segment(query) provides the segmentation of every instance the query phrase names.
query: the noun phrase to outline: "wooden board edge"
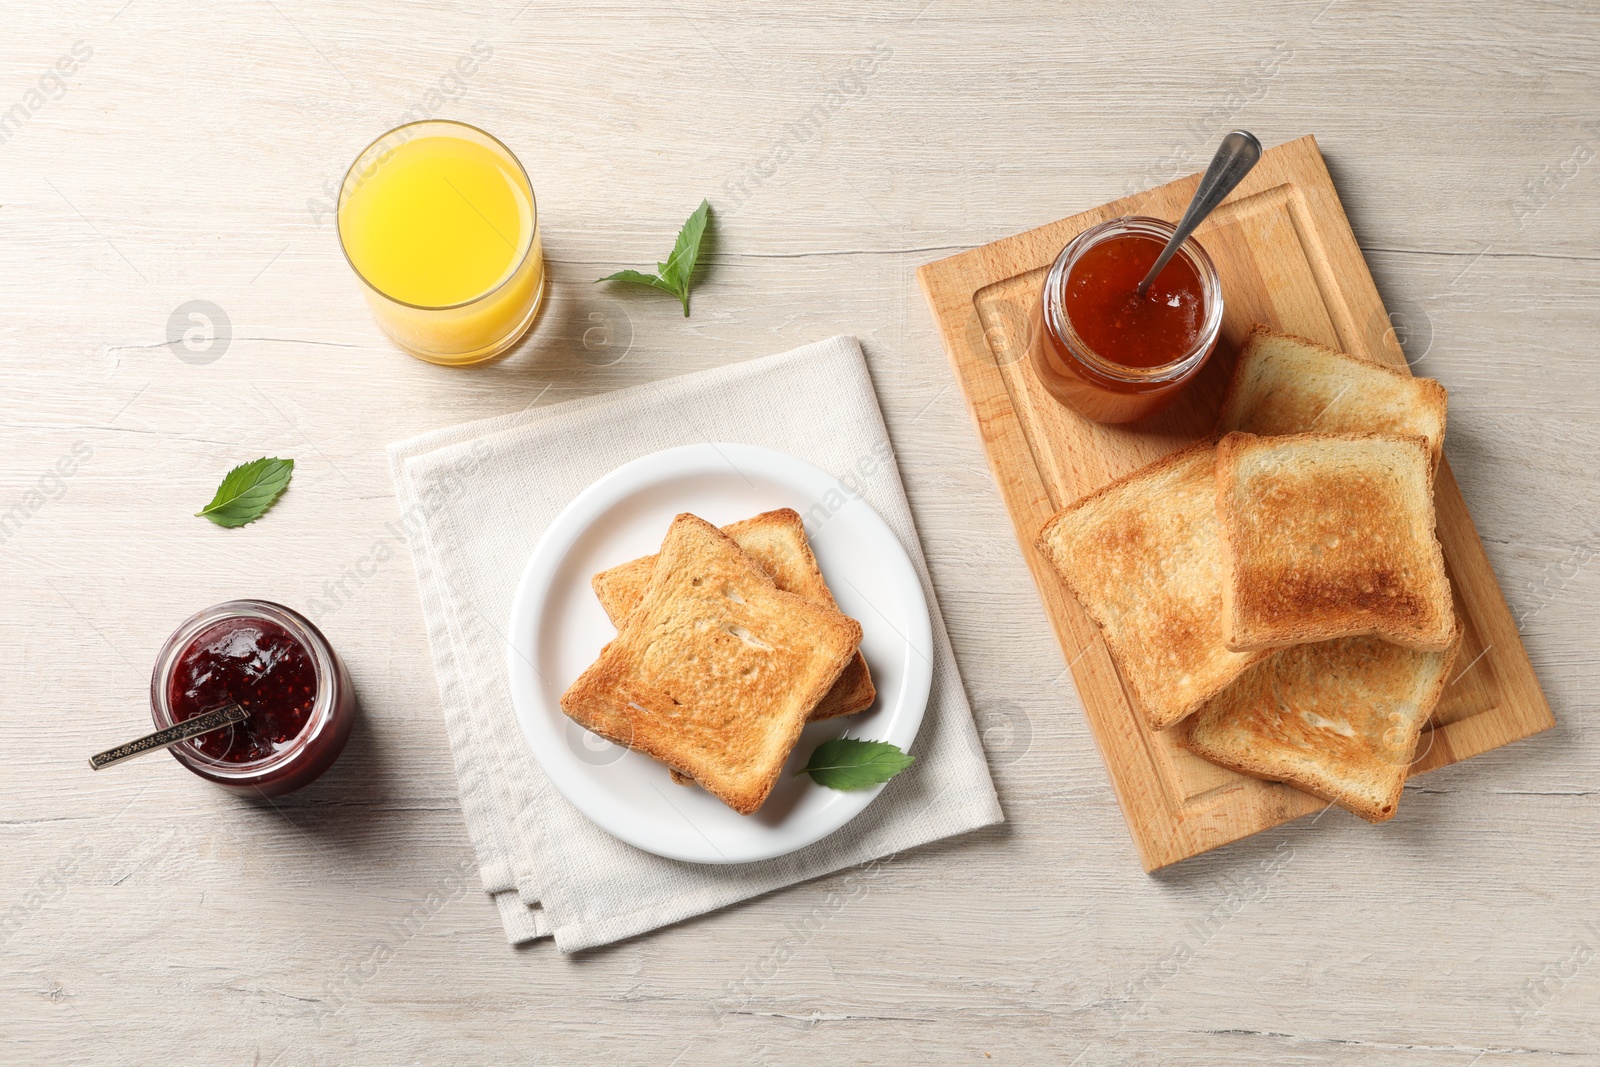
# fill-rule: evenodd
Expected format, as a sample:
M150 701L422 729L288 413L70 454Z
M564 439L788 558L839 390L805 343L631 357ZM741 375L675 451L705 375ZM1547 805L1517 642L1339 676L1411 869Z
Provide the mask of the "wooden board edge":
M1505 698L1496 708L1431 731L1435 746L1410 774L1414 775L1464 760L1548 729L1556 723L1465 501L1446 458L1442 458L1435 482L1436 528L1456 578L1463 585L1462 598L1487 645L1485 651ZM1342 279L1347 292L1341 296L1346 304L1365 302L1350 299L1352 288L1380 309L1385 307L1315 138L1308 137L1307 163L1315 168L1316 181L1305 183L1300 192L1307 200L1326 199L1322 205L1306 202L1304 216L1294 218L1325 251L1335 253L1348 265ZM1412 374L1393 327L1385 316L1382 330L1349 314L1351 328L1364 332L1363 343L1377 348L1370 355ZM1344 220L1344 225L1324 226L1324 219Z
M939 284L951 271L930 272L927 268L950 263L946 260L918 269L919 282L935 318L946 354L1025 562L1040 601L1083 704L1082 693L1094 683L1086 677L1094 644L1101 644L1105 668L1115 680L1115 670L1090 619L1077 617L1082 611L1053 573L1041 574L1039 567L1049 567L1032 542L1035 532L1024 531L1020 516L1033 510L1026 499L1016 500L1015 473L1000 466L983 430L984 418L1008 420L1005 432L1025 435L997 368L992 368L994 380L988 386L968 380L968 367L979 372L987 366L982 353L958 350L969 330L953 336L946 324L976 319L976 307L962 307L958 300L970 305L958 288ZM1148 871L1166 863L1182 827L1169 808L1142 793L1134 779L1139 768L1129 760L1148 765L1149 757L1141 738L1124 736L1137 727L1099 729L1086 704L1083 716L1143 867ZM1006 398L1006 411L990 414L980 410L981 398L998 394ZM1161 826L1157 841L1137 821L1140 817ZM1146 780L1157 781L1158 769L1147 765L1142 769ZM1041 496L1047 501L1036 466L1031 472L1041 486ZM1074 620L1057 626L1055 619Z
M1338 293L1342 312L1352 330L1357 332L1362 351L1355 353L1412 373L1384 304L1319 145L1312 134L1292 142L1303 152L1313 180L1297 183L1303 214L1291 208L1291 218L1319 245L1325 260L1335 255L1345 264L1347 272L1340 278L1344 284L1362 288L1373 304L1383 311L1382 328L1377 329L1377 322L1361 322L1350 305L1357 303L1345 293ZM1325 231L1319 222L1324 216L1344 222ZM1318 285L1326 294L1327 288L1319 275Z
M1435 746L1415 766L1412 774L1419 774L1458 762L1549 729L1557 723L1522 640L1521 636L1447 459L1442 458L1435 481L1435 505L1440 514L1438 533L1449 557L1455 562L1454 577L1462 586L1462 602L1472 605L1474 622L1487 645L1477 658L1488 661L1498 680L1502 697L1497 716L1486 711L1436 729ZM1452 666L1453 681L1477 666L1477 660Z
M1320 809L1323 803L1288 786L1243 777L1195 813L1166 798L1162 771L1127 707L1121 715L1104 715L1089 707L1082 694L1107 689L1121 693L1121 682L1096 629L1032 543L1034 531L1023 529L1023 518L1050 496L1036 463L1030 463L1037 492L1017 494L1016 473L1002 467L988 437L1012 436L1025 443L1026 434L999 369L993 366L973 296L997 272L1010 276L1037 268L1010 256L996 264L991 244L921 265L916 273L985 456L1041 602L1078 691L1083 713L1144 871L1153 872ZM1308 135L1289 143L1283 154L1315 152L1315 140ZM1110 685L1100 686L1085 676L1096 666L1110 677ZM1077 215L1027 231L1036 239ZM1174 186L1197 183L1198 173L1167 184ZM997 435L995 421L1006 423ZM1149 193L1122 199L1132 201Z
M1122 691L1119 676L1097 629L1032 542L1037 531L1024 529L1022 517L1038 507L1015 482L1017 473L1000 467L983 428L985 418L991 420L990 435L1026 437L998 369L980 351L974 351L976 312L966 297L964 284L941 285L943 279L918 271L919 283L940 326L941 339L1022 554L1079 696L1083 715L1143 868L1148 874L1317 810L1322 802L1289 787L1245 777L1195 814L1169 802L1162 785L1162 772L1123 695L1121 713L1108 715L1091 708L1083 696L1084 692ZM1005 398L1004 410L984 411L981 406L990 398ZM1038 499L1049 502L1036 466L1031 467L1033 479L1039 483ZM958 332L942 329L951 321L969 323ZM997 435L993 421L1008 423ZM987 383L975 380L975 374L991 378Z
M1144 868L1146 874L1152 874L1264 832L1325 811L1333 805L1284 783L1272 782L1241 775L1240 781L1230 786L1231 799L1225 794L1224 799L1201 814L1189 816L1191 821L1206 824L1206 829L1198 833L1190 826L1190 848L1175 850L1146 862ZM1247 828L1249 824L1239 819L1228 820L1229 810L1239 807L1250 809L1277 808L1266 825ZM1216 829L1209 827L1213 820L1218 820Z
M1104 211L1109 219L1113 208L1134 212L1145 198L1164 190L1193 189L1202 175L1197 172L1169 182L1097 205L1091 205L1071 212L1062 218L985 243L921 265L917 270L925 295L932 289L941 290L941 300L946 291L968 299L980 286L974 286L970 292L955 293L961 287L950 284L952 277L970 272L986 274L984 260L1002 252L997 246L1017 247L1037 243L1081 215ZM1304 134L1264 150L1276 156L1301 155L1314 159L1336 207L1343 212L1314 135ZM1256 176L1249 175L1233 195L1243 199L1273 187ZM1039 267L1022 264L1007 254L1009 277ZM1044 242L1060 249L1067 241L1050 239ZM1358 257L1361 252L1352 237L1350 247ZM988 278L984 284L1006 279Z
M1015 499L1017 473L1003 468L984 428L999 419L1008 423L1003 432L1026 442L1026 433L998 367L993 367L973 295L999 273L1010 277L1037 268L1021 251L1079 215L1138 201L1152 189L917 267L917 276L1022 552L1075 683L1091 733L1145 872L1153 872L1327 807L1323 802L1285 786L1245 779L1196 811L1169 804L1156 758L1136 725L1092 712L1082 694L1095 686L1087 660L1111 660L1092 624L1039 555L1022 520L1044 501L1053 512L1048 484L1027 449L1037 492ZM1440 465L1459 511L1451 509L1452 557L1471 578L1472 590L1465 598L1490 616L1482 625L1500 684L1509 697L1504 706L1433 730L1437 747L1413 775L1473 756L1549 728L1555 722L1459 490L1444 464ZM1314 202L1300 205L1305 236L1351 268L1340 277L1339 308L1368 356L1403 367L1406 360L1385 311L1382 322L1363 322L1350 310L1353 303L1383 305L1315 137L1308 134L1268 150L1301 157L1314 170L1299 191ZM1286 791L1304 802L1304 810L1270 811L1270 794L1248 784ZM994 380L986 385L968 374L990 368ZM1346 223L1324 227L1317 208ZM1198 174L1166 185L1194 184ZM1490 590L1486 598L1480 589L1486 573ZM1118 692L1121 682L1109 665Z

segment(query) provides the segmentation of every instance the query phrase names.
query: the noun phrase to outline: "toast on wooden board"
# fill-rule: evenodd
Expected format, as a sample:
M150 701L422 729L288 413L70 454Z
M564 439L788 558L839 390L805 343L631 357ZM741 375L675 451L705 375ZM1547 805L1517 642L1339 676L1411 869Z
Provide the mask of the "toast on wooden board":
M779 589L794 593L823 606L838 609L806 539L802 517L791 508L767 512L722 528L772 579ZM657 557L649 555L595 574L591 584L609 618L620 630L627 615L638 605L648 584ZM877 697L866 661L858 650L825 696L810 713L811 722L856 713L868 709Z
M1447 393L1439 382L1348 354L1310 340L1257 324L1248 331L1224 400L1217 428L1218 435L1238 430L1268 437L1306 432L1335 433L1374 432L1426 436L1435 467L1441 454L1446 422Z
M1044 526L1035 543L1101 630L1130 698L1153 729L1164 729L1191 713L1268 653L1230 651L1223 638L1221 543L1215 511L1215 442L1207 439L1146 466L1063 509Z
M1216 447L1216 512L1221 529L1224 626L1228 648L1241 652L1369 634L1418 650L1443 651L1456 640L1458 628L1442 551L1435 535L1432 467L1426 439L1420 436L1303 434L1275 437L1230 432Z
M1432 713L1447 682L1459 643L1442 652L1414 651L1368 636L1288 647L1247 671L1239 680L1205 704L1179 728L1179 743L1199 756L1240 773L1286 783L1346 809L1373 823L1393 817L1410 764L1414 763L1420 731Z
M573 720L602 737L648 755L687 776L742 815L755 812L767 798L814 705L827 692L861 641L860 625L836 610L779 589L732 539L695 515L679 514L670 527L643 598L618 635L560 698L561 709Z

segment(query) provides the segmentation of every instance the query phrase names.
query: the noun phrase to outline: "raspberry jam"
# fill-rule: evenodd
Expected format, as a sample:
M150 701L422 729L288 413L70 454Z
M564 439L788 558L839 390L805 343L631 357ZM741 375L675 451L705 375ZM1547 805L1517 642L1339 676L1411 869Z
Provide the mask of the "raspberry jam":
M1142 299L1136 289L1175 230L1172 224L1153 218L1125 217L1090 227L1067 244L1047 273L1041 296L1043 337L1029 349L1036 378L1058 400L1098 423L1125 423L1145 418L1163 409L1200 370L1215 347L1224 313L1220 281L1210 258L1192 237L1183 242Z
M326 771L342 751L354 719L354 695L346 670L319 630L299 613L266 601L240 600L218 605L192 616L169 638L158 657L151 684L152 716L159 729L234 702L252 713L245 721L174 746L168 751L191 772L234 791L275 796L304 786Z
M229 763L251 763L267 758L291 743L308 723L316 699L316 675L310 652L282 626L262 618L236 617L217 622L200 633L180 655L168 684L168 698L175 719L180 722L235 701L252 714L250 718L229 728L202 735L192 742L204 755Z

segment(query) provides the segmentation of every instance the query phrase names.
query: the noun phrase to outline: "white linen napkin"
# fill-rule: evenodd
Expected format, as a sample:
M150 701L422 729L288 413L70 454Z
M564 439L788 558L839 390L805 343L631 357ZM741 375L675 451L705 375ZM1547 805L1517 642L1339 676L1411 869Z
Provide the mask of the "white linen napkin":
M787 353L435 432L389 447L404 534L414 561L465 818L477 855L484 887L494 897L511 944L551 935L563 953L622 939L807 879L1002 820L896 467L889 461L889 441L860 347L852 338L838 337ZM539 768L515 720L507 681L505 625L521 571L548 524L590 483L628 461L665 448L707 441L750 443L790 452L840 477L842 491L859 493L899 536L922 580L932 616L935 662L931 698L912 751L918 758L861 815L822 841L778 859L738 865L701 865L664 859L626 845L588 821L562 796Z

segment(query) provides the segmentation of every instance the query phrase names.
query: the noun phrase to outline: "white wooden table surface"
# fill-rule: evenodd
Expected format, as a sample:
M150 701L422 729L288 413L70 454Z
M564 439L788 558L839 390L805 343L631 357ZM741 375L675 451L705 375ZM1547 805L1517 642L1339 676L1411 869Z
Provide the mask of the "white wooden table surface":
M1600 165L1600 15L1593 4L1121 3L1001 5L965 0L771 6L419 2L20 0L6 6L0 63L0 576L0 1062L114 1064L575 1063L1600 1064L1600 637L1593 606L1600 593ZM197 607L247 594L304 606L364 558L396 513L382 447L417 432L777 351L842 331L862 337L1008 820L1003 828L898 856L845 908L825 904L840 875L570 959L545 942L510 950L470 861L409 559L403 553L360 580L323 625L356 675L364 718L337 768L275 809L236 801L161 757L92 777L83 758L145 725L148 670L160 641ZM1413 361L1451 389L1450 456L1560 724L1552 732L1413 782L1394 822L1374 828L1340 812L1290 825L1150 878L1139 865L914 280L916 266L1193 170L1233 125L1274 143L1315 132ZM554 295L532 338L511 359L477 370L438 369L397 353L376 329L337 247L327 195L359 148L414 109L481 124L517 150L538 191ZM703 195L720 212L718 244L687 321L669 297L589 285L602 272L653 262ZM229 532L192 517L228 465L267 453L298 458L294 485L265 522ZM195 299L223 309L232 337L212 362L178 359L168 318ZM65 479L49 472L76 449L82 463ZM728 990L756 974L748 1001Z

